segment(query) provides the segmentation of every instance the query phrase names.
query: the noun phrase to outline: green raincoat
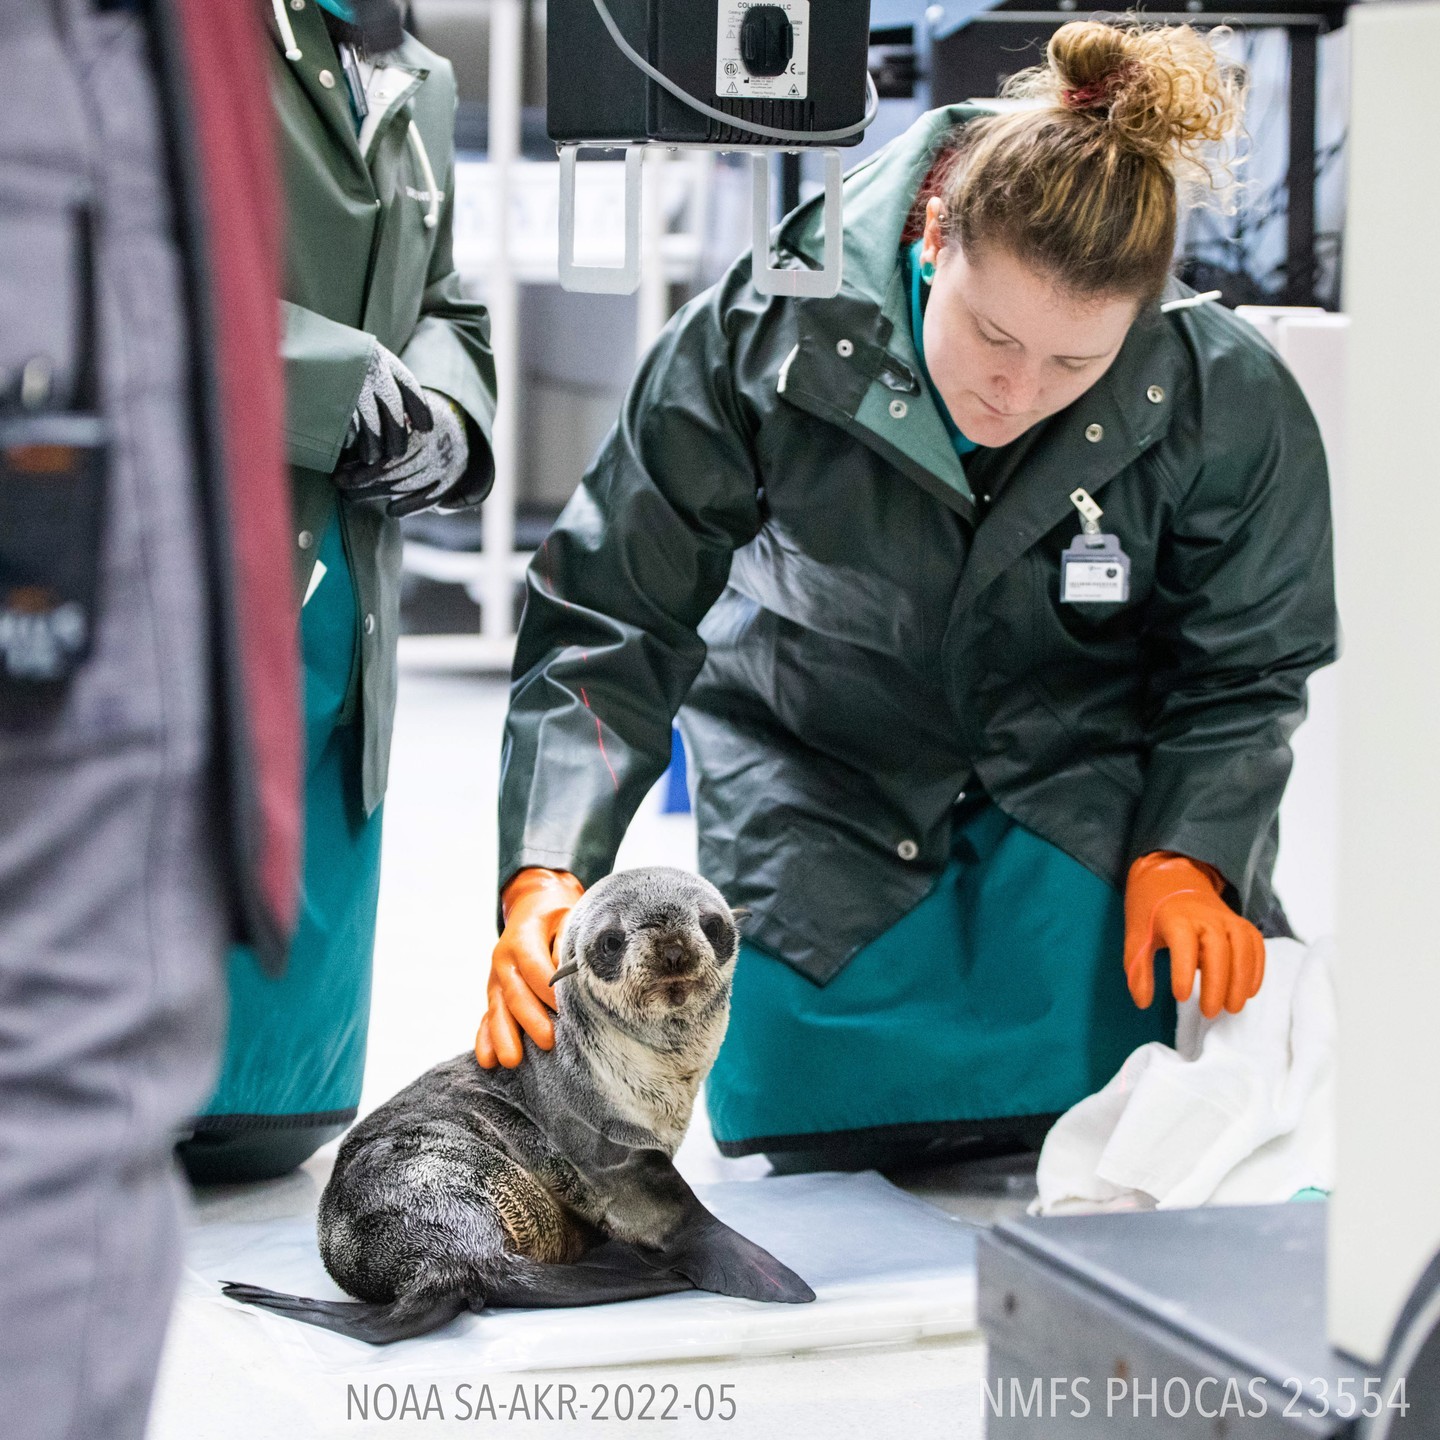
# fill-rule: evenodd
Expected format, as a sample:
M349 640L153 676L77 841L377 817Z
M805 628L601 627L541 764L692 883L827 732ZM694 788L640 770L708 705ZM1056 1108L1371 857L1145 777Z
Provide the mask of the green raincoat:
M702 869L748 916L746 946L791 968L814 1005L854 959L933 894L955 858L957 798L967 792L1119 895L1130 860L1151 850L1175 850L1218 867L1234 907L1272 934L1287 928L1271 884L1279 808L1309 675L1336 655L1328 481L1318 429L1294 380L1253 329L1214 303L1141 315L1107 374L1073 404L1006 447L959 460L924 381L908 323L901 242L906 216L948 133L974 114L958 107L931 113L845 180L845 287L833 300L770 298L754 290L748 257L672 319L633 383L618 423L530 570L507 725L500 811L500 881L532 864L572 871L589 884L609 870L631 814L667 761L671 717L680 709L694 769ZM1133 564L1125 603L1061 604L1060 556L1080 529L1069 495L1080 486L1095 496ZM792 214L776 235L780 263L818 265L820 213L815 203ZM804 1095L804 1066L772 1053L757 1093ZM1062 914L1068 900L1042 883L1025 892L1027 906ZM846 1128L835 1113L802 1125L787 1099L784 1133ZM929 1110L974 1114L965 1094L926 1097ZM924 1086L895 1027L892 1064ZM742 1002L726 1050L748 1045L752 1030ZM728 1138L766 1133L767 1117L755 1108ZM1026 954L1014 955L1013 986L1026 986ZM776 988L755 1004L790 1004Z
M395 701L401 558L400 526L378 509L341 500L333 476L368 362L373 336L402 359L422 385L450 397L466 414L471 466L488 472L495 385L486 309L464 295L452 260L454 79L449 64L410 37L383 61L390 77L389 99L363 153L339 59L316 4L288 10L301 58L288 61L276 36L273 70L287 208L287 271L283 304L289 451L294 489L296 586L307 599L302 615L307 731L306 854L300 923L283 978L264 975L250 950L236 950L230 958L230 1029L221 1080L197 1131L203 1136L343 1123L354 1116L362 1078L379 875L381 814Z
M490 469L489 439L494 413L495 377L485 307L464 295L452 257L455 84L450 64L407 35L400 49L384 58L388 69L409 75L363 155L338 59L316 4L289 13L303 58L289 63L275 41L275 87L287 208L287 271L283 310L287 392L287 436L295 493L297 582L303 593L313 565L314 549L337 505L333 474L367 366L372 336L400 357L421 384L448 396L467 414L472 464ZM346 504L337 510L354 574L361 655L358 699L363 730L363 801L367 814L377 808L385 789L395 697L401 556L400 525L373 508ZM441 194L435 227L424 224L431 199L422 148Z

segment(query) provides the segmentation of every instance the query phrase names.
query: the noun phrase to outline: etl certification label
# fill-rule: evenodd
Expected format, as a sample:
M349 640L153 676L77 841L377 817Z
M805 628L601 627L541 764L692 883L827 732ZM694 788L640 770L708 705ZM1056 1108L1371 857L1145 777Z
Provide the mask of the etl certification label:
M718 13L717 41L716 96L727 99L805 99L808 93L808 41L810 0L762 0L767 4L776 6L787 14L793 31L794 41L791 61L783 73L775 76L751 75L741 58L740 31L746 11L751 8L751 0L721 0Z
M1130 560L1121 549L1119 541L1114 535L1078 535L1062 555L1061 602L1068 603L1124 602L1129 598Z

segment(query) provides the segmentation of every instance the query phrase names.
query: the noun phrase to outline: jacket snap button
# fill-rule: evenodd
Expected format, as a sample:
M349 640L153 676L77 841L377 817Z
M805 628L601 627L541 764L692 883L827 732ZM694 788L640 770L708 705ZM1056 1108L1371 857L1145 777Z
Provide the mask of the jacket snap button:
M892 417L896 419L902 419L908 414L908 407L905 401L899 399L895 399L890 402L889 408L889 412Z
M836 342L836 352L843 358L848 358L854 354L854 346L852 341L847 338L843 338Z
M1158 404L1164 401L1165 397L1165 392L1163 388L1157 385L1152 385L1146 390L1147 398L1151 403Z
M367 635L373 634L375 627L375 618L373 613L367 613L364 619L364 630Z
M300 549L307 550L313 546L314 540L313 534L308 530L301 530L297 537L297 543Z
M1086 440L1092 443L1097 443L1103 439L1104 433L1103 427L1099 424L1090 424L1084 432Z
M897 846L897 855L903 860L908 862L916 859L919 853L919 846L913 839L905 838Z
M289 0L290 8L294 11L298 12L303 10L305 5L305 0Z
M336 83L333 73L327 69L322 69L318 74L318 81L325 89L333 89Z

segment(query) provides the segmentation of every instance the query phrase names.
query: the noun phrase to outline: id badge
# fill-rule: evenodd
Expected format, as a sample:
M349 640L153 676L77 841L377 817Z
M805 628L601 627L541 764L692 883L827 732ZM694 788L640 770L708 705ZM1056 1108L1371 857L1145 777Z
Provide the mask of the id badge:
M1121 549L1118 537L1107 534L1081 534L1074 539L1062 555L1060 600L1064 603L1106 603L1123 602L1129 599L1130 559Z
M95 415L62 412L0 419L0 697L55 693L90 653L96 621L106 472L105 423Z

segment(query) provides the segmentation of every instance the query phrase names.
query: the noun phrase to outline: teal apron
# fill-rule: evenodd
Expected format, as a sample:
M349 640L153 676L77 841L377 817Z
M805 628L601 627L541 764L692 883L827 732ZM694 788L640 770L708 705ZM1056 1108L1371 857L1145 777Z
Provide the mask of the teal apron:
M338 518L332 513L317 553L325 572L302 610L301 635L304 668L307 753L304 869L299 924L283 977L267 977L248 948L234 947L229 958L229 1030L220 1080L196 1132L348 1122L356 1114L363 1075L380 870L381 808L367 819L361 801L361 753L356 698L358 694L357 603Z
M729 1029L705 1089L715 1139L726 1154L803 1149L848 1131L1054 1115L1105 1085L1133 1049L1154 1039L1174 1043L1175 1011L1163 973L1157 973L1157 999L1147 1012L1136 1008L1128 993L1122 965L1123 901L1111 887L1059 849L1015 823L989 801L969 807L958 820L952 860L929 895L822 986L760 949L742 944L736 970Z

